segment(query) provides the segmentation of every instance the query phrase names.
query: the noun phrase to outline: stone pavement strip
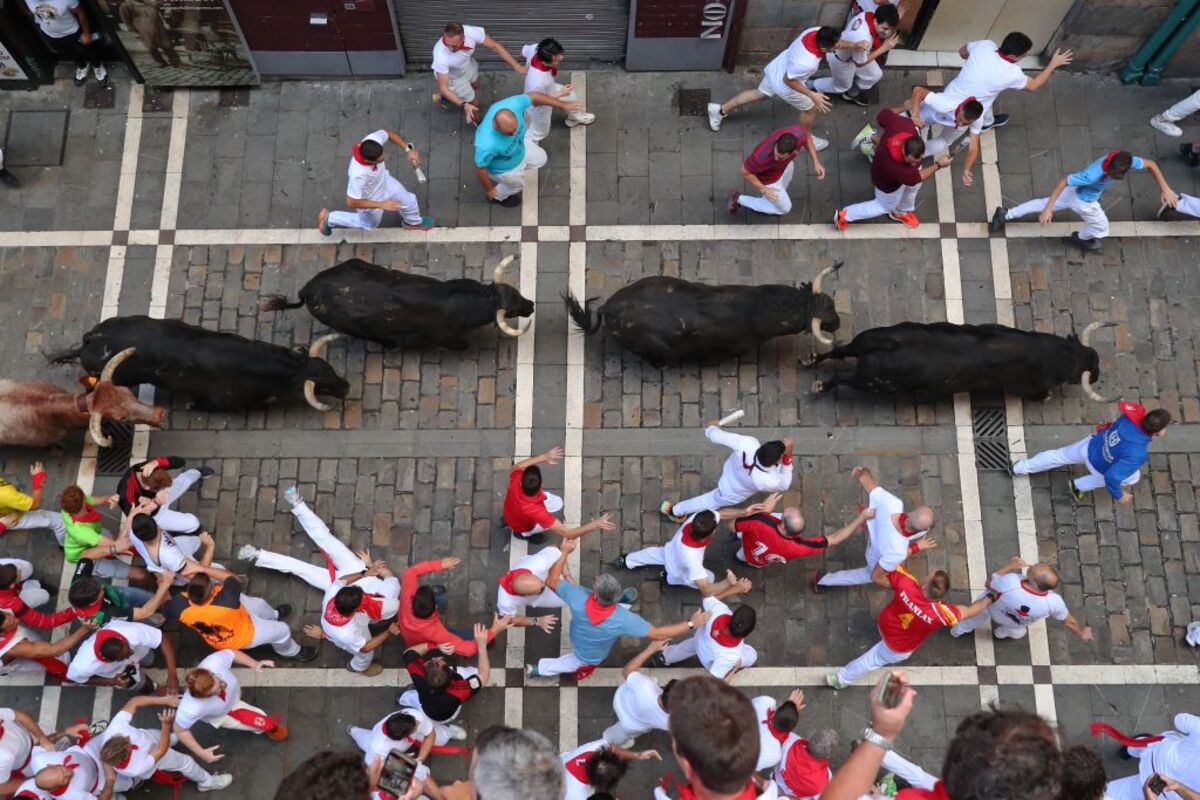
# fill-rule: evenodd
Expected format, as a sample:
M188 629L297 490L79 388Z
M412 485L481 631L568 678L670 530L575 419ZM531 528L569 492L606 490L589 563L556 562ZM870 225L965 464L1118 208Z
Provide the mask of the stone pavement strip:
M586 538L572 569L586 583L620 551L663 541L672 531L654 512L660 500L707 489L723 456L702 439L701 421L744 407L744 432L797 437L797 480L786 500L801 505L811 531L836 529L862 502L847 472L864 462L905 499L937 508L940 548L915 561L919 570L948 569L960 601L1014 553L1058 565L1068 606L1097 631L1094 644L1082 644L1058 625L1036 627L1025 641L935 637L910 663L922 706L900 747L932 771L957 723L983 702L1020 703L1057 719L1068 741L1083 741L1092 719L1154 732L1200 697L1196 657L1181 637L1200 610L1200 425L1195 348L1200 295L1194 257L1200 222L1156 223L1157 192L1144 174L1106 196L1114 234L1102 256L1083 257L1058 242L1075 221L1012 224L1004 237L989 237L983 224L990 207L1047 192L1058 174L1118 145L1157 159L1177 190L1200 192L1200 173L1183 165L1144 120L1187 87L1131 89L1104 78L1057 74L1045 91L1002 100L1013 121L985 139L983 163L967 188L956 169L922 191L915 232L884 221L836 233L826 222L836 206L869 196L866 163L843 147L872 113L841 106L818 122L829 176L817 182L806 164L792 184L793 210L779 222L723 210L742 156L766 133L792 121L785 107L765 103L732 117L717 135L675 106L676 90L704 88L723 98L754 76L715 74L638 75L598 70L569 76L598 121L548 138L549 161L518 210L485 204L473 176L470 141L457 116L428 108L426 75L401 81L273 84L251 92L246 107L225 108L219 91L180 91L147 103L140 87L118 83L115 109L84 109L81 94L63 82L32 95L0 97L6 108L68 111L63 166L14 168L26 187L0 195L0 340L9 355L6 377L71 383L73 371L47 365L42 354L70 345L100 319L126 313L175 318L288 346L305 346L325 330L304 309L261 315L256 300L266 292L293 295L315 272L350 256L429 276L485 279L500 257L517 255L521 291L539 302L533 329L516 342L484 329L462 353L340 340L329 357L351 384L348 400L324 415L293 403L233 414L203 414L160 392L171 414L165 430L137 434L134 454L179 454L218 471L179 503L213 528L222 559L249 541L315 559L281 504L280 487L295 482L340 539L388 557L396 568L427 557L458 555L465 566L446 576L453 625L490 617L497 576L526 551L496 527L509 464L515 459L562 444L568 457L546 472L548 487L565 495L567 523L611 511L619 530ZM828 285L844 322L837 338L902 320L997 322L1065 334L1099 318L1119 325L1099 340L1102 392L1160 403L1184 423L1157 444L1131 506L1115 507L1102 492L1076 505L1060 473L1018 479L977 469L970 425L973 408L1004 408L1014 455L1070 442L1113 413L1069 385L1041 404L994 397L876 398L846 390L814 399L807 336L773 340L751 358L655 369L601 337L582 337L567 322L559 294L605 298L630 281L658 274L722 283L800 283L836 259L847 265ZM805 590L810 570L861 564L856 538L823 559L752 574L760 664L735 679L746 691L783 697L794 685L809 687L809 727L824 719L848 742L864 723L866 689L822 690L823 674L870 646L883 593L868 588L813 596ZM237 797L270 797L278 776L321 747L349 747L343 726L377 721L406 682L398 646L387 646L382 676L370 681L346 673L340 652L326 646L316 663L245 676L248 698L287 719L293 738L282 744L206 731L201 740L221 743ZM611 692L636 644L629 641L585 684L523 679L522 665L560 650L564 635L515 630L494 650L495 686L466 708L469 731L500 722L537 728L567 748L598 736L611 719ZM411 187L440 226L427 234L387 228L323 239L312 226L318 207L339 204L346 153L359 136L382 125L394 125L421 148L430 183ZM0 680L0 702L36 712L46 725L113 714L123 699L109 690ZM77 438L56 452L0 451L0 472L24 485L35 457L51 470L48 499L74 480L107 492L115 478L96 474L96 447ZM66 585L61 556L42 531L7 533L3 554L32 559L46 583ZM697 597L631 572L645 616L664 623L691 613ZM286 576L254 572L254 592L299 609L297 624L317 619L316 593ZM881 103L899 103L913 82L941 83L941 75L889 70L879 92ZM638 764L622 786L625 797L647 797L659 767ZM511 74L485 71L483 93L491 99L518 90ZM710 569L739 568L728 539L710 547ZM186 665L204 653L193 634L172 629ZM439 756L435 774L461 775L460 761ZM1131 769L1104 753L1114 776ZM1088 92L1112 101L1083 105ZM168 797L160 786L138 796ZM646 742L668 753L663 736Z

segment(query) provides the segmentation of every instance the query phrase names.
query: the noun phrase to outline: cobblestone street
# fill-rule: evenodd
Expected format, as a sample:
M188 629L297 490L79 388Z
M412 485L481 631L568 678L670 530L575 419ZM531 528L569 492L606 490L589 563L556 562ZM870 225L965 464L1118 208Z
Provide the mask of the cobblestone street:
M1142 172L1104 196L1113 232L1101 255L1083 255L1060 239L1080 226L1070 213L1041 228L1033 218L988 235L991 208L1047 194L1061 175L1118 146L1158 161L1175 190L1200 195L1200 177L1145 120L1189 89L1186 81L1127 88L1112 78L1057 73L1043 92L1008 92L1000 103L1013 121L986 134L973 186L962 185L959 163L921 190L917 230L886 221L836 231L829 221L838 206L870 198L869 165L848 143L881 105L899 105L915 83L943 85L950 72L889 69L867 110L839 102L814 128L831 141L821 182L803 157L791 187L793 210L779 220L725 209L743 157L769 132L794 120L783 103L762 103L729 117L719 134L679 110L679 89L708 89L716 99L755 84L758 74L575 72L567 76L597 122L565 130L559 117L544 146L550 158L516 209L487 203L474 174L472 140L459 115L430 107L428 73L393 81L265 83L240 106L227 90L178 90L161 98L115 75L116 107L91 109L68 80L34 93L0 94L0 111L69 110L62 166L12 168L23 188L0 192L0 340L8 356L4 377L74 385L76 368L48 364L45 354L69 348L104 317L148 313L301 349L329 330L304 308L262 313L258 299L277 292L291 299L314 274L350 257L421 275L489 281L503 256L517 256L507 280L538 305L531 330L515 341L487 325L459 352L406 341L395 349L344 337L326 355L351 388L345 401L320 414L297 398L245 413L207 413L158 391L168 424L135 435L132 457L178 455L217 472L179 502L213 530L218 560L230 565L244 543L319 560L288 512L281 491L293 482L340 539L388 560L396 572L425 558L459 556L462 566L437 578L448 587L447 623L459 629L492 618L498 579L527 548L499 528L510 464L560 444L567 457L546 471L547 488L563 496L568 526L610 511L618 529L586 536L573 571L586 585L620 553L665 541L675 530L658 514L659 503L711 489L726 452L705 442L700 424L741 407L739 430L765 438L796 437L796 478L785 501L803 509L810 533L830 533L854 517L864 499L849 470L863 463L907 503L934 507L938 548L909 561L919 574L946 568L962 605L1013 555L1057 566L1067 607L1097 635L1085 644L1054 620L1019 640L938 634L906 665L921 698L897 748L934 773L958 721L986 702L1019 703L1057 721L1067 742L1085 742L1094 719L1131 731L1168 730L1173 713L1200 705L1200 671L1184 630L1200 613L1200 270L1200 221L1157 222L1157 185ZM811 336L777 337L750 357L655 368L600 334L584 337L569 322L560 295L603 299L640 277L666 275L710 283L799 285L838 260L845 266L825 283L843 320L836 339L900 321L995 323L1067 335L1099 320L1117 324L1096 334L1101 393L1168 409L1178 422L1157 441L1132 504L1116 507L1103 490L1077 503L1063 471L1025 477L977 466L972 412L1002 408L1013 458L1077 440L1116 413L1068 384L1043 403L996 396L878 397L843 388L815 397L809 387L833 365L807 366ZM867 718L867 684L834 693L823 678L878 640L875 617L890 595L874 586L810 593L811 572L862 566L862 535L820 556L756 572L735 560L736 543L722 533L708 549L708 568L751 577L759 664L735 677L739 688L781 699L799 685L809 700L798 730L819 719L841 732L840 762ZM289 740L220 734L233 798L269 798L282 775L319 748L352 748L345 725L374 725L408 682L397 641L383 648L384 674L370 679L346 672L344 653L326 642L317 661L244 675L247 698L287 721ZM587 681L525 678L522 667L567 645L563 625L552 634L517 628L492 647L493 685L464 709L468 732L501 722L539 729L567 751L612 724L611 694L636 646L624 641ZM395 129L420 148L429 183L419 185L398 153L387 163L438 224L429 232L402 230L392 214L380 230L317 232L317 210L342 206L350 147L380 126ZM113 716L125 700L110 688L60 687L21 674L0 679L0 704L27 710L49 727ZM80 435L53 452L0 448L0 474L27 490L31 462L46 461L48 506L74 481L110 492L118 476L97 469L97 447ZM647 570L615 573L641 592L636 609L653 623L678 622L697 608L696 592L659 584ZM1 554L33 560L44 583L67 588L61 549L44 530L6 532ZM255 569L252 594L294 606L293 631L320 618L320 595L295 578ZM634 764L619 794L641 799L673 764L666 735L642 739L667 761ZM520 91L517 75L484 71L485 103ZM193 633L168 624L187 667L207 651ZM435 755L433 774L451 781L465 772L460 757ZM1137 769L1104 750L1111 778ZM130 797L169 798L169 787L145 785ZM693 667L655 669L659 681L691 673Z

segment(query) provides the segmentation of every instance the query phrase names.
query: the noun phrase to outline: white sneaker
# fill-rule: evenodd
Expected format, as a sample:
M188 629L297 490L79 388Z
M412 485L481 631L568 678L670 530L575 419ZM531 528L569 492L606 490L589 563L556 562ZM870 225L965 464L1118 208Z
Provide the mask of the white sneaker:
M76 68L74 79L77 84L82 84L87 78L89 70L87 66Z
M811 137L815 148L818 152L826 149L829 145L829 141L814 134Z
M285 489L283 495L285 500L289 505L290 507L294 508L302 502L298 492L298 489L294 484Z
M595 121L595 117L594 113L588 112L584 112L567 118L565 123L567 127L573 127L577 125L590 125Z
M255 560L260 550L251 544L246 544L240 548L237 555L239 560Z
M198 784L198 790L201 792L215 791L223 789L229 786L233 780L233 776L228 773L218 773L211 775L208 781Z
M1182 136L1182 132L1181 128L1172 122L1166 119L1160 114L1150 118L1149 124L1154 128L1164 134L1171 137L1178 137Z
M719 131L724 116L721 111L721 105L716 103L708 103L707 110L709 125L714 132Z
M102 63L92 69L93 74L97 81L102 83L106 81L108 77L108 73L106 68Z
M446 725L447 732L449 740L465 740L467 735L465 729L456 725Z

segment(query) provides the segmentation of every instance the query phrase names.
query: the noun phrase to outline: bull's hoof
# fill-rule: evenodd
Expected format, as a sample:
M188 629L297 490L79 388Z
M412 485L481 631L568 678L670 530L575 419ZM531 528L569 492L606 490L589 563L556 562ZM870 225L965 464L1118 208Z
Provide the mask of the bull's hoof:
M814 350L813 350L801 358L800 360L801 366L810 367L816 364L818 353Z
M811 389L811 393L815 395L819 395L825 391L825 387L823 382L817 379L812 385Z

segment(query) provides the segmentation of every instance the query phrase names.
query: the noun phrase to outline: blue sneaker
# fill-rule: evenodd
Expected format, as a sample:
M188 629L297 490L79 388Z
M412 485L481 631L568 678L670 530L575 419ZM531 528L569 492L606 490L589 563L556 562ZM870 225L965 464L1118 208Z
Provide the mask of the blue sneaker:
M283 497L290 507L294 508L302 503L297 487L293 484L284 490Z
M429 230L435 226L435 221L432 217L422 216L420 224L413 224L403 223L403 227L406 229Z
M630 605L636 601L638 597L638 591L632 587L626 587L623 591L618 600L618 604Z

